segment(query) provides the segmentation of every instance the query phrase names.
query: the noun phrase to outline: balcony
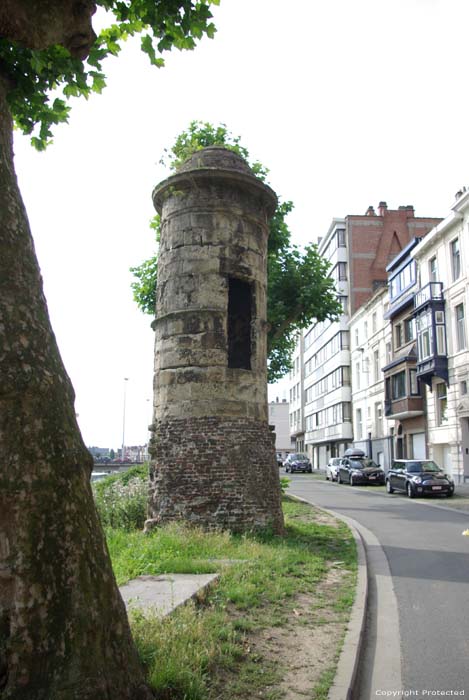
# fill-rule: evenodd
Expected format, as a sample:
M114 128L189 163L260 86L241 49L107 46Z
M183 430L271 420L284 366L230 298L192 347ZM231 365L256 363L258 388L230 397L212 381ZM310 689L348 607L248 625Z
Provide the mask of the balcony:
M401 398L392 400L388 399L384 400L384 413L386 418L396 420L404 420L415 417L420 416L424 414L424 409L423 398L420 396L406 396Z
M414 314L417 332L418 359L417 364L417 378L431 387L433 377L439 377L448 383L448 367L446 333L445 312L445 305L443 293L443 284L439 282L431 282L416 293L414 300Z
M432 377L438 377L442 379L448 384L449 379L448 370L448 361L447 356L434 355L417 363L417 377L431 388L432 384Z
M444 303L443 290L443 284L440 282L430 282L414 294L414 309L415 311L429 304L439 306Z
M417 379L416 362L416 351L415 343L407 353L397 357L383 369L385 384L384 414L387 419L404 420L423 415L424 411L424 402Z
M305 443L308 444L322 443L332 441L350 441L353 437L352 423L347 421L342 423L305 432Z

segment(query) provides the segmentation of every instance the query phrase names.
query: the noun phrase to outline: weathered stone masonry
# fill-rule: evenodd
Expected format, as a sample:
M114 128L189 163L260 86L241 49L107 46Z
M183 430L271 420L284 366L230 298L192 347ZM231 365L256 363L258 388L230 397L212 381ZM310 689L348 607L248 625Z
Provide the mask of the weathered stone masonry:
M278 471L273 436L268 425L266 374L266 288L267 284L266 261L269 218L275 209L276 197L272 190L258 180L240 157L224 148L211 147L197 153L182 166L175 175L157 186L154 192L154 203L161 216L161 226L155 330L154 420L152 441L151 490L148 527L159 522L181 519L208 527L217 526L239 531L269 526L279 533L283 528Z

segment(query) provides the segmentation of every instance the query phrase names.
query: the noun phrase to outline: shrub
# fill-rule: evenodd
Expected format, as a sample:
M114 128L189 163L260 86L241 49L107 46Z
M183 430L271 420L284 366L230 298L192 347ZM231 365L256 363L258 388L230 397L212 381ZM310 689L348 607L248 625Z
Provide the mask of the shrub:
M141 529L146 519L148 495L148 464L131 468L124 473L108 477L92 485L96 504L103 526L128 530Z

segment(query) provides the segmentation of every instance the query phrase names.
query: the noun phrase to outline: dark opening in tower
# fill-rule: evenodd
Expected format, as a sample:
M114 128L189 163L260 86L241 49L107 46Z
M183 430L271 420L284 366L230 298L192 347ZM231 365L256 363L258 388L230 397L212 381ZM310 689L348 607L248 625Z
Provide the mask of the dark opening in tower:
M251 354L252 350L251 341L252 297L252 288L251 284L235 278L229 278L228 305L228 367L251 370Z

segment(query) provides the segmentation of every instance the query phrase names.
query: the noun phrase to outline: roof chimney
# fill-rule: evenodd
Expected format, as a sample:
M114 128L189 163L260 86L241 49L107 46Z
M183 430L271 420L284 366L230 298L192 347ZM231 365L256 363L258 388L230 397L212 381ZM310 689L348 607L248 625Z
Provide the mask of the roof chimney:
M378 207L378 212L379 216L384 216L384 215L387 210L387 203L384 201L380 201Z
M370 205L367 210L366 212L366 216L376 216L374 208Z

